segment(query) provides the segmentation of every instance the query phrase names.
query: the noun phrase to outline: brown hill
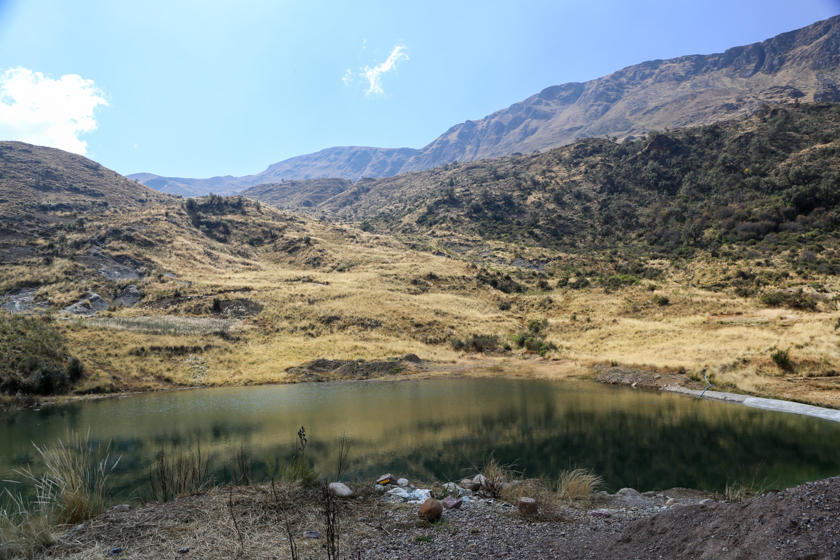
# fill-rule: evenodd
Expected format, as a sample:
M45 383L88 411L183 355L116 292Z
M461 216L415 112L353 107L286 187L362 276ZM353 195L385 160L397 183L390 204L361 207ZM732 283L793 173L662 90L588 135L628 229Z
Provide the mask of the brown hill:
M436 167L455 161L461 162L548 149L588 137L612 136L623 138L656 130L706 124L751 113L765 103L840 101L840 15L751 45L732 48L722 53L644 62L588 82L559 84L479 120L458 124L420 150L359 147L337 147L275 163L261 173L244 177L217 177L209 179L182 179L143 174L129 176L163 191L181 194L233 193L249 186L286 179L383 177Z
M246 197L266 203L281 209L296 209L311 208L340 193L352 186L352 182L346 179L324 178L298 181L286 181L279 183L260 184L245 190L240 194Z

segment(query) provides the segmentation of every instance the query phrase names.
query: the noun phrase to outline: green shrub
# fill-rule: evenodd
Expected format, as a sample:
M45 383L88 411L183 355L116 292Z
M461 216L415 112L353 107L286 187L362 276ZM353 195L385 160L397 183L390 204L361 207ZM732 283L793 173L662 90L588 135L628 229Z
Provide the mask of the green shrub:
M793 363L790 357L788 350L783 350L779 349L771 353L771 358L777 366L781 369L785 371L793 371Z
M450 340L453 349L460 351L485 353L496 351L499 347L499 339L497 335L479 334L472 334L467 339L462 339L455 337Z
M781 290L766 292L761 295L760 301L769 307L788 307L788 308L812 311L816 311L817 302L816 298L811 294L805 294L801 288L794 292Z
M47 395L67 392L72 384L80 379L84 372L81 363L67 352L64 339L49 319L0 314L0 354L3 358L0 364L0 392L10 394L18 393Z
M652 303L661 306L666 306L670 305L670 301L668 297L657 294L654 294L651 298Z

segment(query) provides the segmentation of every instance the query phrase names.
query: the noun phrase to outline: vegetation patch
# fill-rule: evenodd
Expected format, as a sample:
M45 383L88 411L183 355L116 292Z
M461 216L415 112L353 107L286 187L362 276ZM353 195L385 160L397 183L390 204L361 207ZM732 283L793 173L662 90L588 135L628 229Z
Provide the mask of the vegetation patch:
M84 372L81 363L67 351L64 338L52 322L46 318L14 316L3 313L0 317L0 384L0 392L10 394L16 393L45 395L65 393L81 378Z

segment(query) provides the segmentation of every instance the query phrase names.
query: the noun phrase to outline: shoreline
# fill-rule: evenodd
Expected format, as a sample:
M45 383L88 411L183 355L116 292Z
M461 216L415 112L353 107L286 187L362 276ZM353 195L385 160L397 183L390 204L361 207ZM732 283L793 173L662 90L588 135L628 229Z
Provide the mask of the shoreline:
M54 406L83 401L113 398L125 398L149 394L202 389L291 385L302 383L334 383L407 381L440 378L494 378L548 380L552 381L581 380L604 384L625 386L630 388L675 394L745 406L769 411L800 415L840 423L840 410L807 403L740 393L692 388L690 385L702 386L672 372L656 373L624 366L585 365L571 360L547 360L535 359L517 360L486 357L481 359L447 362L421 361L399 373L372 377L347 377L317 380L301 378L288 379L267 383L236 383L213 385L178 386L106 393L96 393L43 396L32 395L20 396L7 396L0 399L0 414L22 409L38 410L47 406Z

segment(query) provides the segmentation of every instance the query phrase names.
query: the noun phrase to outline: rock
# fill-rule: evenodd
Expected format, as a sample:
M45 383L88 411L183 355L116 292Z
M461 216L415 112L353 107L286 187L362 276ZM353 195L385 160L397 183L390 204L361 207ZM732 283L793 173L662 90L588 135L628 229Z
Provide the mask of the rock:
M524 515L533 515L537 513L538 507L536 502L533 498L527 497L520 497L518 501L518 508L520 513Z
M377 484L376 486L375 484L375 488L378 492L383 493L387 491L387 487L386 486L380 485Z
M64 310L73 314L88 316L93 315L98 312L105 310L109 307L109 303L97 294L93 292L90 292L87 298L84 298L71 305L64 308Z
M443 511L443 507L440 501L433 498L428 498L420 507L418 511L418 517L430 522L436 522L441 518Z
M454 483L452 482L448 482L443 485L445 491L450 492L448 493L453 494L457 493L458 486Z
M387 491L386 495L402 500L406 500L410 499L411 494L406 490L402 488L396 487Z
M612 513L608 510L604 509L598 509L593 511L589 514L593 517L598 518L607 518L611 517Z
M460 483L460 486L466 489L473 491L477 489L474 484L473 479L465 478L467 479L462 479Z
M402 360L408 362L415 363L419 363L422 361L417 355L410 353L403 356Z
M328 485L330 490L335 496L343 498L348 498L353 496L353 490L346 485L340 482L333 482Z
M463 502L463 498L456 498L452 496L448 496L442 501L442 505L447 509L459 509Z
M110 549L107 555L110 556L117 556L122 553L122 548L120 547L115 547Z
M673 498L668 498L668 499L665 504L666 507L670 507L676 504L676 500Z
M379 477L376 482L377 485L395 485L397 482L395 478L390 474L385 474Z
M409 481L405 478L401 478L397 480L397 485L401 487L406 487L409 485Z
M130 284L122 290L118 297L114 299L113 303L117 306L122 306L131 307L137 304L143 295L135 284Z
M479 490L485 488L487 485L487 481L486 477L482 474L478 474L472 479L473 485L473 490Z
M639 497L640 493L636 490L632 488L621 488L616 494L617 496L628 497Z
M306 531L303 536L308 539L317 539L321 537L321 535L319 531Z
M408 498L409 503L423 503L432 497L430 489L416 489L409 493Z
M701 505L709 505L714 503L715 502L711 499L707 499L709 498L702 500L698 503Z
M189 553L190 549L189 547L180 547L177 552L180 554L184 554Z
M120 504L118 505L112 506L109 510L109 512L114 513L122 513L130 511L131 507L129 504Z

